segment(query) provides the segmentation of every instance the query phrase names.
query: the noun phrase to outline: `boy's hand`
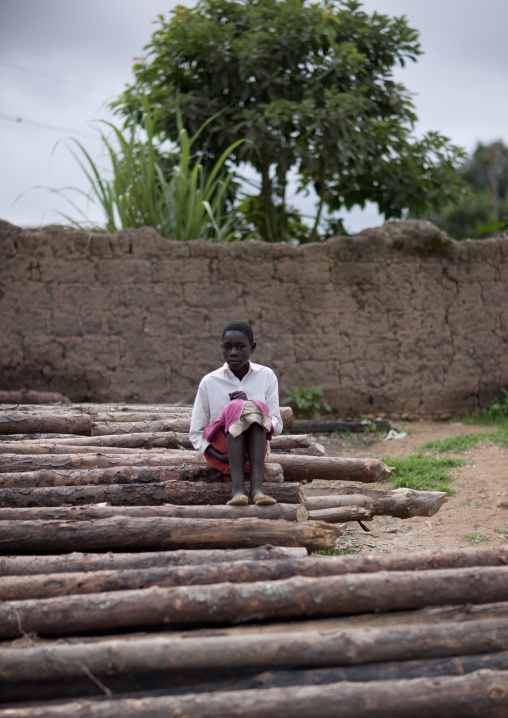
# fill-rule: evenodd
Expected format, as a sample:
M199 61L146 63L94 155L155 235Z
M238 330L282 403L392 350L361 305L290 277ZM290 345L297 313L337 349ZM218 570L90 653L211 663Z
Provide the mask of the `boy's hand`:
M229 464L229 458L227 453L224 453L220 452L216 449L210 445L209 445L205 451L205 453L206 453L215 458L227 464Z
M244 400L248 400L248 398L244 391L236 391L235 392L229 393L230 400L240 399Z

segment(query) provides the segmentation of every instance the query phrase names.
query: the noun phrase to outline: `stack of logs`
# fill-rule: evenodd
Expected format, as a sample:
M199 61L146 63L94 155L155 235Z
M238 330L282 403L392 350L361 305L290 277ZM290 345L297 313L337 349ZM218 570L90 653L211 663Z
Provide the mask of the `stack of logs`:
M280 436L266 466L265 486L280 502L274 507L228 507L229 484L188 447L189 407L88 405L0 407L0 710L0 718L34 718L38 716L272 716L388 716L505 716L508 710L508 550L500 548L385 555L308 556L309 552L341 545L338 521L367 520L382 513L401 517L435 514L447 497L442 493L380 490L356 486L312 489L312 479L373 483L387 477L391 470L381 461L319 456L307 436ZM284 420L289 429L292 415L286 410Z

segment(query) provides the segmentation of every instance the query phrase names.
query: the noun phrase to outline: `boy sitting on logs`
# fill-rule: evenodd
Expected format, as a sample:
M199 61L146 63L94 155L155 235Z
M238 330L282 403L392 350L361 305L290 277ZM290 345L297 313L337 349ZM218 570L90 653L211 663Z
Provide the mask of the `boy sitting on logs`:
M222 367L204 376L199 385L192 412L189 438L193 445L204 457L209 464L223 473L232 475L232 498L226 503L236 506L246 505L250 502L245 490L245 474L250 474L250 501L258 505L270 505L277 502L274 498L265 494L262 488L267 441L282 431L282 420L280 415L277 377L270 368L251 362L250 358L256 347L251 326L247 322L235 320L227 324L222 333L221 346L225 363Z

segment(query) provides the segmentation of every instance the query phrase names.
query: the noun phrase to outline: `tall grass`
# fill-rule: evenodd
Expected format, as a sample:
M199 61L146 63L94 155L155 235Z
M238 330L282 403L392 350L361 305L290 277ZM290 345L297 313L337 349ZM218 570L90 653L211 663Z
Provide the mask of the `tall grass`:
M73 138L79 152L71 151L90 183L90 193L77 190L99 205L104 210L107 231L147 226L154 227L161 236L181 241L196 239L208 239L219 242L234 238L237 215L233 212L227 217L226 198L234 173L226 171L226 159L243 140L237 141L228 147L210 170L205 169L201 156L192 156L192 145L202 131L217 115L210 118L191 139L178 117L178 130L176 160L167 176L154 130L154 123L147 100L143 97L143 114L142 125L147 140L142 139L134 128L127 135L111 123L103 121L109 132L99 131L111 165L111 180L104 176L82 143ZM80 226L84 224L64 216L73 226ZM79 210L82 217L86 221L84 212Z

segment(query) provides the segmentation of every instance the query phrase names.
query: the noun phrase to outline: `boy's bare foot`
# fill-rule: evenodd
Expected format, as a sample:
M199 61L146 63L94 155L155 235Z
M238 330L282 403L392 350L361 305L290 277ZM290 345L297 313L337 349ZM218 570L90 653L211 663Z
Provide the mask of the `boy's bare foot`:
M245 494L242 494L234 496L228 502L227 500L227 505L234 506L243 506L248 505L248 498Z
M262 506L272 505L277 503L276 499L268 495L261 493L256 493L252 499L254 504Z

